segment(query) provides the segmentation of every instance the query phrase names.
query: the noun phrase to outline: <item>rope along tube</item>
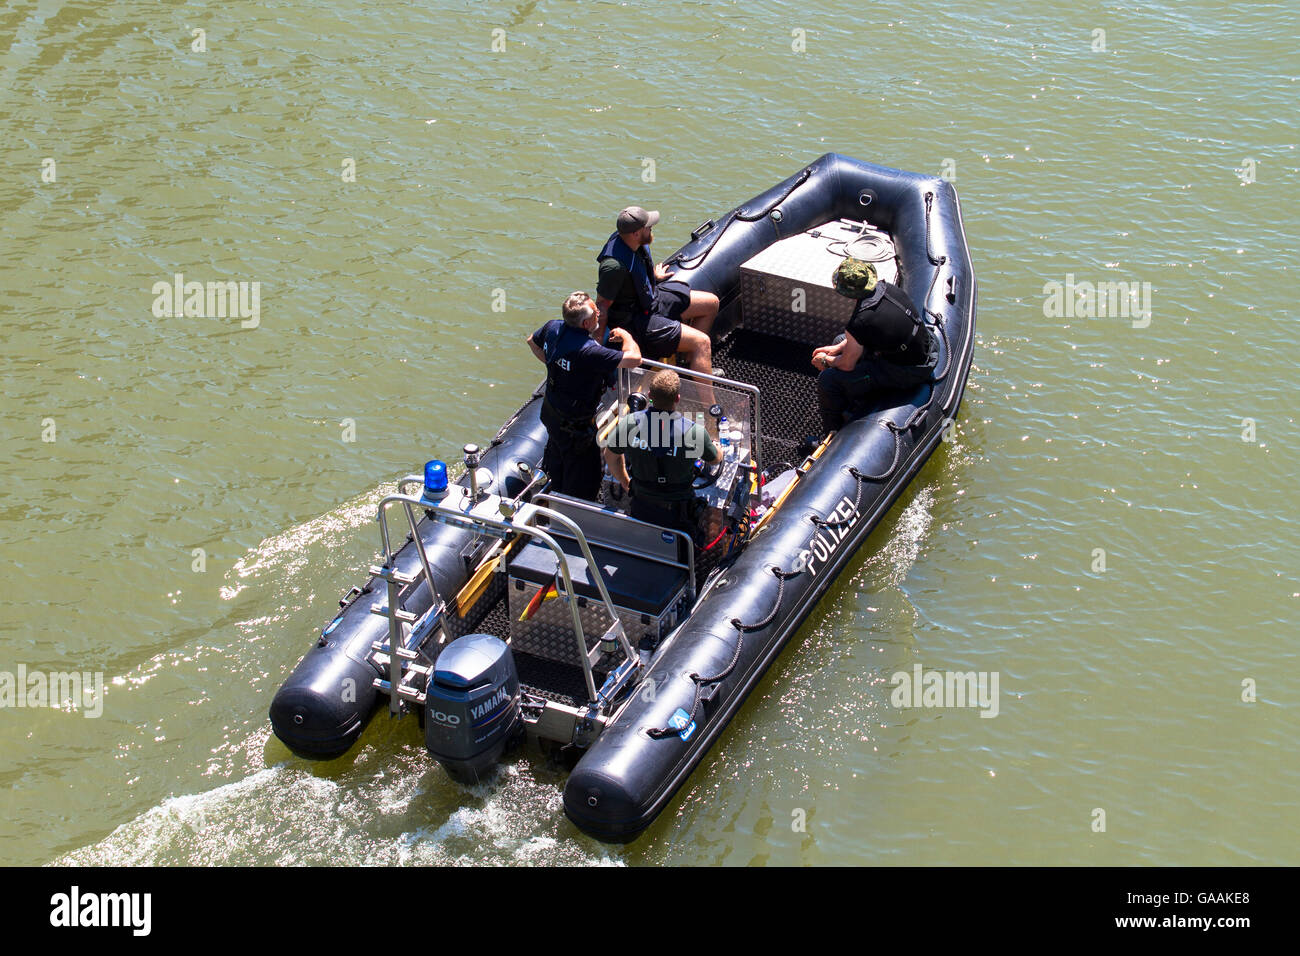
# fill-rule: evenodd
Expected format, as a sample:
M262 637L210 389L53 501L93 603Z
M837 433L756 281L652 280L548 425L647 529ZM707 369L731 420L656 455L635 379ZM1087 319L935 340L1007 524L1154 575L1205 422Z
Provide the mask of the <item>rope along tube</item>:
M863 483L867 481L885 481L892 475L899 463L901 455L901 434L918 426L923 422L934 394L932 389L931 398L923 405L917 408L901 426L889 421L880 422L894 436L894 452L892 461L886 470L878 475L867 475L852 465L846 470L857 481L857 491L852 511L856 514L861 502ZM818 527L833 528L845 526L855 519L849 518L830 521L817 515L809 515L811 522Z
M747 214L739 210L735 211L719 226L715 228L712 239L707 247L690 260L678 252L668 258L664 265L676 263L686 268L695 269L701 266L728 227L735 221L753 222L763 218L782 203L800 186L809 179L812 173L811 167L806 167L793 184L777 199L759 212L752 214Z
M926 192L925 197L925 232L926 254L929 261L935 268L923 305L923 312L934 319L933 326L940 336L944 345L945 364L942 372L931 376L932 385L942 381L949 373L952 363L951 347L941 314L927 307L943 266L949 261L946 255L935 257L931 247L931 213L934 196L933 192ZM920 409L927 410L936 397L937 389L932 388L930 397Z
M774 565L769 568L778 579L778 588L776 600L770 614L761 622L750 625L745 625L737 618L733 618L730 623L742 634L755 632L770 625L778 613L782 599L785 580L795 577L803 571L797 570L787 572Z
M704 686L718 683L730 675L738 663L744 641L744 635L761 629L771 624L778 614L782 600L785 580L797 576L801 571L785 572L775 565L768 568L776 575L778 582L777 596L771 613L761 622L751 625L745 625L736 617L729 622L740 632L732 658L725 668L716 675L705 678L696 673L688 675L695 685L693 702L684 725L689 726L694 719L699 708ZM647 735L653 739L663 739L678 735L683 728L666 727L647 730Z
M928 303L942 268L948 260L946 255L937 257L933 254L931 247L931 211L934 194L929 192L925 196L925 220L926 254L930 263L936 267L924 302Z
M871 480L885 480L897 465L899 458L899 449L900 445L897 426L893 426L891 422L884 424L894 432L895 440L895 450L894 459L889 468L884 475L877 477L868 476L861 472L855 467L851 466L847 469L848 473L856 479L856 494L852 510L856 516L861 501L863 482ZM853 519L849 518L830 521L814 514L808 516L815 526L825 528L836 528L848 525Z
M545 390L544 382L533 394L529 399L522 404L519 408L500 428L490 443L489 447L494 447L502 443L504 434L515 423L526 408L544 394Z

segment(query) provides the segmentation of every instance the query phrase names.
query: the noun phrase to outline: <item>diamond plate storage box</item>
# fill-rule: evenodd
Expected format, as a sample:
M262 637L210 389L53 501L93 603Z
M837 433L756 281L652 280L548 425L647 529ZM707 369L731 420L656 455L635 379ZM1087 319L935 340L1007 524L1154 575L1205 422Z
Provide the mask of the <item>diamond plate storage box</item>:
M557 562L551 549L535 541L526 546L510 561L508 590L511 647L536 657L581 667L570 607L561 596L543 601L526 620L521 620L531 600L543 586L549 589L555 578ZM596 545L590 545L628 639L634 649L646 635L656 644L675 626L687 583L687 572ZM611 624L607 613L580 551L571 540L557 538L566 555L588 649L594 648ZM605 655L594 668L599 671L607 670L617 655Z
M519 620L529 603L542 586L515 577L511 582L509 596L511 645L514 650L547 660L575 667L581 667L569 606L560 596L547 600L525 621ZM602 602L579 598L579 613L588 649L593 649L611 624ZM649 629L640 625L641 616L616 607L631 644L636 647L642 631ZM614 664L618 654L602 654L593 667L598 685Z
M847 253L873 262L879 278L896 284L898 272L893 242L886 232L848 220L830 222L773 244L743 264L740 269L742 314L744 326L815 347L829 344L844 330L857 302L834 291L830 278Z

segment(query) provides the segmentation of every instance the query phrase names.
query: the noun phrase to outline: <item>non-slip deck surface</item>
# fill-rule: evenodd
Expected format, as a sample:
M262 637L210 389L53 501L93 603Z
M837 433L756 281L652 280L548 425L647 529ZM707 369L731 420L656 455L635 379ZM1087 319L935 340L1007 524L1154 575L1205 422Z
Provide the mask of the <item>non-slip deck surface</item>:
M526 692L572 706L587 699L584 676L581 668L539 658L526 653L514 652L514 657L521 684ZM505 640L509 639L510 619L508 603L503 594L487 611L477 625L479 632L491 634Z
M805 344L744 329L737 329L722 342L713 353L714 365L724 370L726 377L757 386L760 391L760 414L765 468L778 463L798 464L797 450L807 436L819 436L823 433L816 397L816 373L811 364L812 350Z

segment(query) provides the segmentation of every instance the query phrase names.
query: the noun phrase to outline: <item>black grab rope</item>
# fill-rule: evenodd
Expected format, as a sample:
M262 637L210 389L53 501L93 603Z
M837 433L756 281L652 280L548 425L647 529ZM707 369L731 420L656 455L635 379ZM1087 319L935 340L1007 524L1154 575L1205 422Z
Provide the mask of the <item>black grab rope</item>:
M866 474L854 466L848 466L847 471L856 480L857 488L851 514L856 515L860 506L864 483L869 481L878 482L885 481L890 478L900 462L902 445L901 440L902 433L918 427L923 423L933 398L933 389L931 397L924 405L917 407L904 423L900 425L884 419L879 423L892 434L894 439L894 449L892 461L883 472L877 475ZM814 514L807 516L814 525L821 528L833 528L844 527L857 519L852 517L832 521Z
M951 353L942 314L929 309L928 304L943 267L949 259L946 255L935 257L931 247L931 211L934 195L931 191L925 194L925 232L926 254L930 263L935 267L930 285L923 301L923 312L934 319L933 325L943 340L945 356L945 366L942 374L931 375L931 383L937 383L945 378L951 366ZM931 402L934 397L932 389ZM925 408L931 403L927 401Z
M856 495L851 511L856 516L861 502L863 483L867 481L878 481L886 479L896 466L899 458L899 452L898 429L890 423L885 423L895 434L895 455L890 467L882 476L876 477L866 475L854 466L849 466L847 471L856 481ZM809 515L811 522L819 528L836 528L846 526L856 519L855 517L845 518L833 522L816 515Z
M755 624L745 625L737 618L733 618L730 622L741 634L750 633L763 629L772 623L778 613L783 596L784 582L802 573L801 569L787 572L782 570L777 566L773 565L769 569L777 577L778 583L777 597L771 612L764 620Z
M936 313L929 312L935 319L934 327L942 339L944 350L945 362L943 372L932 375L932 384L936 384L946 378L951 368L952 362L952 354L951 345L947 336L946 329L942 322L942 317ZM934 390L932 389L931 398L924 404L927 409L934 397Z
M943 371L931 375L931 386L936 385L946 378L952 366L952 350L942 315L930 309L928 304L943 267L949 259L946 255L935 257L931 245L931 213L934 196L933 192L926 192L925 197L925 243L927 259L935 267L930 284L923 302L923 314L934 319L932 326L939 335L942 341L945 360ZM928 411L936 396L938 390L932 386L930 396L919 410Z
M503 442L505 433L513 425L528 406L543 396L546 387L544 382L502 425L488 446L495 447Z
M709 677L702 677L695 672L689 675L695 686L694 698L686 720L681 727L670 727L648 729L647 734L652 739L663 739L681 734L695 719L702 697L704 686L718 683L730 675L738 664L743 646L745 634L767 627L776 617L781 605L785 580L796 576L802 572L798 570L787 572L781 570L777 565L769 568L778 579L777 597L771 612L763 621L752 625L745 625L736 617L729 622L737 629L739 633L732 658L725 668L717 674Z
M730 213L723 223L715 228L712 239L707 247L695 256L688 259L679 252L672 255L665 261L665 265L676 263L684 268L693 269L699 268L717 244L722 235L731 224L737 221L746 222L755 222L768 215L785 201L795 190L809 179L812 173L812 166L803 169L787 190L773 202L758 212L751 214L747 214L738 209Z

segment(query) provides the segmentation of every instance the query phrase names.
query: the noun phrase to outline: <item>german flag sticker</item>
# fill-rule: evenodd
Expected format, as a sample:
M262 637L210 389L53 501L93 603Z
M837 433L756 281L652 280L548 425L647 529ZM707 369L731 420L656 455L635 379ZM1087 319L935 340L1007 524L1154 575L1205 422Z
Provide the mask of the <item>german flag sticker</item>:
M527 622L545 602L558 597L557 579L553 578L548 586L540 588L530 600L519 619L520 622Z

